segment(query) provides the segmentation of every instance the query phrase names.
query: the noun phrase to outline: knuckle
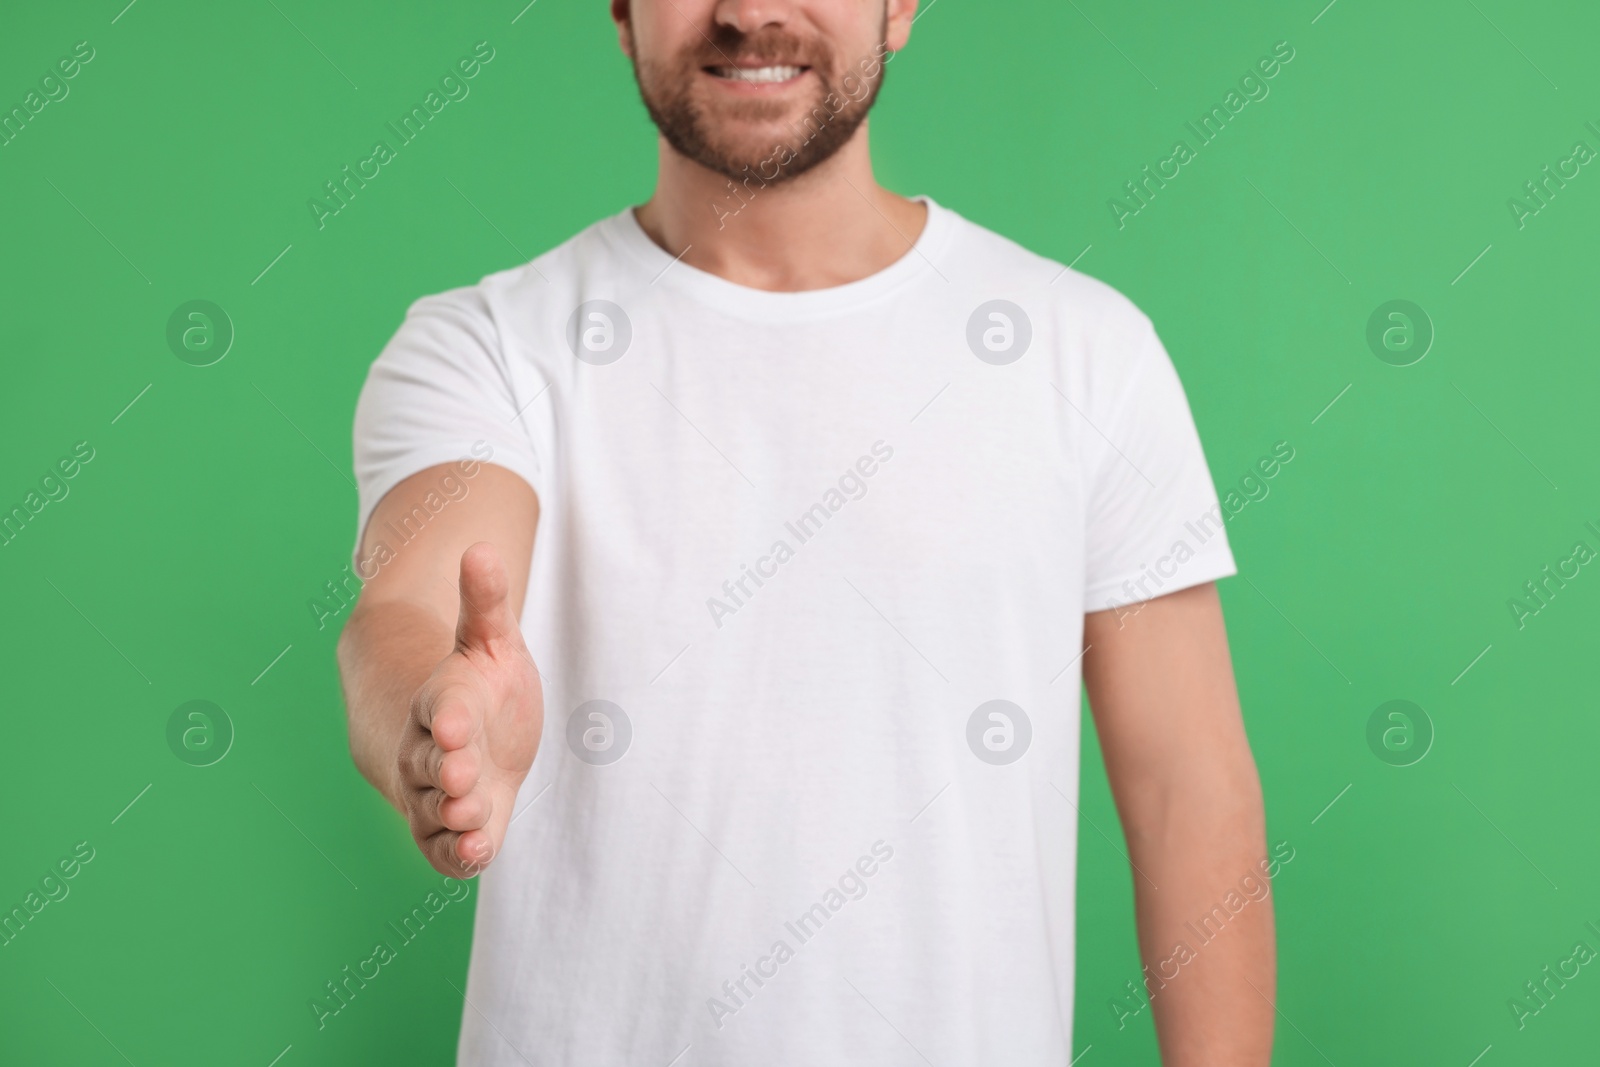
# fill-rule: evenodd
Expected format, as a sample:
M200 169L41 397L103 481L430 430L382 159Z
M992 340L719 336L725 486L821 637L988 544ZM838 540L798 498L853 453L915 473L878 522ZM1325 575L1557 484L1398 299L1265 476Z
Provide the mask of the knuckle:
M440 806L445 796L440 790L427 787L414 789L409 799L408 808L413 834L420 843L432 836L441 827Z
M429 764L428 759L429 749L434 747L422 737L412 737L402 747L399 762L400 770L403 778L408 784L419 785L425 782L429 775Z
M434 744L429 744L420 759L422 777L429 783L435 786L442 786L442 771L445 755L444 751Z

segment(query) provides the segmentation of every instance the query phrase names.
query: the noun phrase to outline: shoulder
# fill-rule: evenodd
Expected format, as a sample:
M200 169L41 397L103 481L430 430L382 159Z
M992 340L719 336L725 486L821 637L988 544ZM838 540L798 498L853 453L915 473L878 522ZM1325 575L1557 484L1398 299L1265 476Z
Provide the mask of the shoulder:
M1033 251L1014 240L952 213L954 217L945 257L951 281L958 284L962 315L985 319L994 314L1025 317L1031 340L1029 355L1070 405L1105 430L1132 410L1144 410L1144 417L1169 418L1185 400L1178 373L1150 316L1120 289L1059 260ZM1074 252L1071 260L1081 260L1092 248ZM1010 302L1014 309L994 302Z
M942 208L950 217L950 234L945 259L953 273L951 279L980 297L1013 300L1029 314L1041 317L1064 338L1098 348L1144 344L1154 325L1132 299L1115 287L1054 258L1033 251L1017 241L970 220L948 208ZM1090 248L1073 256L1078 260Z
M563 320L575 305L576 294L583 292L594 279L616 274L615 247L611 232L616 224L614 215L595 222L527 262L482 276L478 282L428 294L414 300L406 309L404 329L437 325L465 330L487 342L498 342L509 324L556 316Z

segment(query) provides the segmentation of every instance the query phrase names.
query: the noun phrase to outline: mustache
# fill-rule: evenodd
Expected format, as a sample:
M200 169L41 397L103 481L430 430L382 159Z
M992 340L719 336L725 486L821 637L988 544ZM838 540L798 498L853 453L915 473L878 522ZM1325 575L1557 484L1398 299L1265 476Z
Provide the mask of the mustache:
M714 31L709 40L703 39L690 52L694 66L699 68L752 63L775 66L803 66L821 69L827 66L827 53L813 44L790 36L775 33L748 35L730 27L723 26Z

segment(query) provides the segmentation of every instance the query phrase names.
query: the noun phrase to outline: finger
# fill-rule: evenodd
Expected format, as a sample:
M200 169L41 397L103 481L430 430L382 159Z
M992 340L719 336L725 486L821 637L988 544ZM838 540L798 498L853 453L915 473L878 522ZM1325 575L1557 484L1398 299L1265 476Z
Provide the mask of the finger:
M480 701L477 693L463 684L454 683L432 691L425 690L418 695L415 707L415 717L420 727L431 734L433 743L448 752L463 748L477 735L481 726Z
M458 767L450 764L449 759L456 754L445 754L434 748L435 758L431 768L424 757L420 757L407 768L404 785L407 792L409 807L420 815L431 817L446 800L469 796L478 786L478 776L475 753L471 763Z
M435 785L449 797L458 798L466 796L478 786L481 778L481 766L478 749L474 746L448 752L441 751Z
M458 649L491 652L520 633L519 624L510 604L510 584L496 546L489 542L478 542L468 548L461 557L458 589L460 605L456 638Z
M493 859L494 852L487 834L481 828L462 832L442 829L424 836L417 837L418 846L433 867L441 873L455 878L471 878L482 872Z
M451 877L470 877L467 863L462 860L459 853L460 844L463 834L445 828L423 836L418 836L418 846L433 867L442 874Z
M420 788L412 791L407 800L407 814L414 834L419 841L436 833L445 828L440 812L441 805L449 797L440 790L432 788Z
M495 857L497 850L489 833L483 829L475 829L459 834L455 849L458 859L467 877L475 876L488 867Z
M452 798L437 790L422 790L413 795L409 808L409 820L413 836L424 853L437 868L440 863L454 864L459 868L467 865L472 853L461 851L461 835L467 832L483 833L483 828L493 818L493 804L485 789L464 798ZM479 842L469 841L468 845L473 848L481 847Z
M429 788L441 788L440 773L445 753L434 741L431 735L418 729L402 749L398 762L401 785L409 790L419 790Z
M441 802L438 808L439 817L444 827L456 831L480 830L487 825L493 813L493 801L487 789L477 789L461 797L448 797Z

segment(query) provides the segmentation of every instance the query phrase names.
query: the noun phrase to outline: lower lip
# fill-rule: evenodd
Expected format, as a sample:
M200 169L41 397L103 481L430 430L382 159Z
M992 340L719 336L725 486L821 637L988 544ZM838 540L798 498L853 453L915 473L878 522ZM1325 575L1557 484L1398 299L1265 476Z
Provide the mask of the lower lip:
M811 73L810 68L803 68L799 74L785 80L776 82L751 82L724 78L703 69L701 73L726 91L743 95L768 95L785 90L796 85Z

